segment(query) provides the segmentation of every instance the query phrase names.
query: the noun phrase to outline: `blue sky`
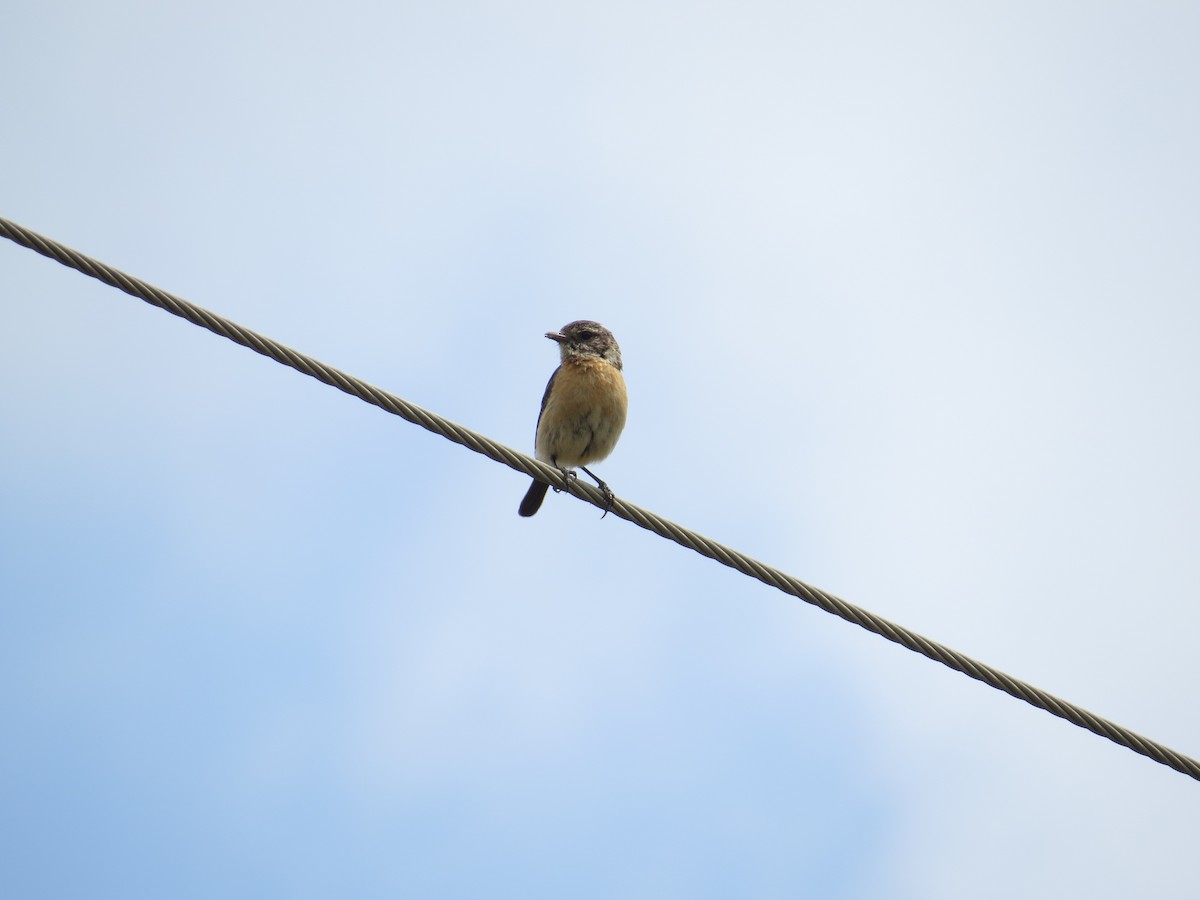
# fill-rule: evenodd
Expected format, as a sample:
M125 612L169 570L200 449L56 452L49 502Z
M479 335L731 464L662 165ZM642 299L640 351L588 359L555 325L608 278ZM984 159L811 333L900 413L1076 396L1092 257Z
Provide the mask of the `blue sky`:
M218 4L48 3L4 12L4 215L512 446L530 451L539 397L557 357L542 333L584 316L609 325L623 348L632 409L620 447L597 470L620 495L1191 755L1199 755L1197 628L1200 273L1200 10L1187 3ZM1190 896L1199 875L1196 783L571 499L553 494L535 519L517 518L524 477L4 241L0 380L0 892L19 897L824 897Z

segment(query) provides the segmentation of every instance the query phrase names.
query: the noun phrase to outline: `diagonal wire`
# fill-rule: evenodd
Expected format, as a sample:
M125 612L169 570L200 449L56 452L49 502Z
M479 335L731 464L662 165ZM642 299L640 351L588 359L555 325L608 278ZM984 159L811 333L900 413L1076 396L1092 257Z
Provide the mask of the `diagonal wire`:
M1200 781L1200 762L1185 755L870 612L653 513L617 498L611 506L611 513L924 656L1184 774ZM565 479L558 470L249 329L0 217L0 235L325 383L527 475L543 480L603 509L606 497L596 488L574 479Z

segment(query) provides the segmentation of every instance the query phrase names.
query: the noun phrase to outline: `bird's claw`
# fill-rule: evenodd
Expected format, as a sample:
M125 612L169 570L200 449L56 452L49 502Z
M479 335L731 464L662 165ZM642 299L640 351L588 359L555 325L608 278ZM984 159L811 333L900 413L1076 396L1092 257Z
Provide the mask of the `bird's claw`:
M602 519L607 515L615 501L615 494L606 483L600 481L599 487L603 494L605 499L605 503L603 510Z
M566 469L561 467L558 469L564 479L564 486L560 488L558 485L552 485L555 492L569 491L569 484L572 479L577 479L579 477L575 471Z

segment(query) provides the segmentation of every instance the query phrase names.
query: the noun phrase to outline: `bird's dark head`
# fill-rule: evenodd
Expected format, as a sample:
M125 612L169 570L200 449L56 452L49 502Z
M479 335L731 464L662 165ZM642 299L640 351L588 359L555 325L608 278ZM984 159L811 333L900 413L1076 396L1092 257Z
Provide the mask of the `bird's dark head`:
M596 358L604 359L618 369L622 368L621 354L619 346L613 334L599 323L588 320L579 320L570 323L557 332L549 332L544 336L559 343L562 361Z

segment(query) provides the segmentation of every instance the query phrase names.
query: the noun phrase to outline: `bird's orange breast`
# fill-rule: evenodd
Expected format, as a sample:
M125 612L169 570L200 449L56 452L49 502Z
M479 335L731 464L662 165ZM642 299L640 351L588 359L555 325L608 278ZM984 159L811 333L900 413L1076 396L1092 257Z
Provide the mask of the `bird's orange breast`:
M589 359L564 361L556 374L538 425L535 448L537 458L564 468L583 466L603 459L611 453L624 427L627 409L627 393L621 371L604 359Z

